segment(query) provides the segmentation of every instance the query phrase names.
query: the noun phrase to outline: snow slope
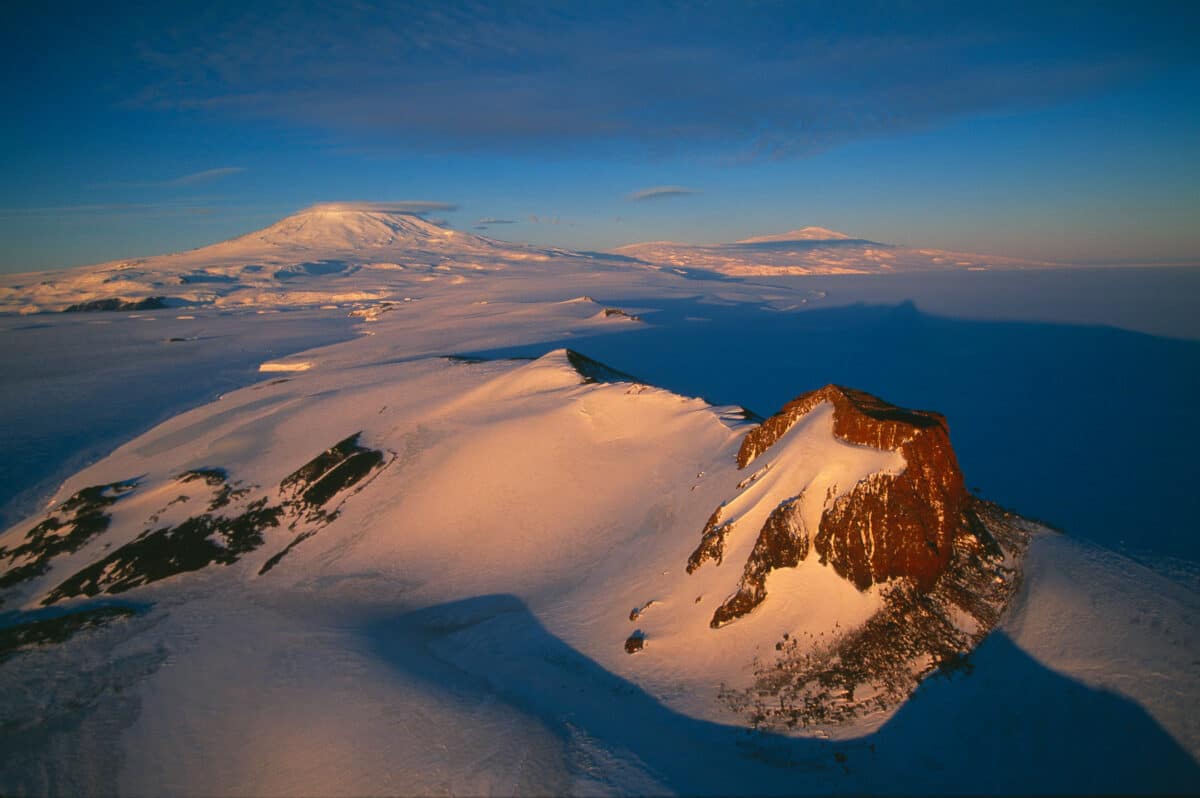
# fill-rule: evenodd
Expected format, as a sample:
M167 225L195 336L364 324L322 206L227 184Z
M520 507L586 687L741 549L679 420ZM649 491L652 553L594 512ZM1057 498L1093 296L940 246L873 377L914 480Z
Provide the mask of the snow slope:
M629 245L607 255L510 243L449 229L416 215L365 203L317 204L256 232L191 251L62 270L0 276L0 312L36 313L106 302L125 310L145 309L136 303L154 302L150 307L197 305L217 307L311 307L359 302L398 301L429 289L492 286L498 277L524 280L608 272L664 283L692 273L713 272L729 276L874 274L918 271L1028 268L1052 264L1017 259L901 247L862 240L820 227L807 227L785 233L749 238L729 245L699 246L662 242Z
M799 491L826 499L871 474L893 474L907 466L899 453L849 444L833 435L830 407L818 405L771 450L771 467L751 481L733 458L754 418L742 410L659 388L577 354L618 331L635 338L657 320L636 304L605 305L589 297L690 298L689 312L744 302L764 313L797 306L804 290L733 281L695 281L645 264L508 245L446 231L414 217L336 208L314 210L234 242L128 267L94 267L7 295L15 302L63 303L103 297L129 271L129 299L156 295L155 282L196 293L198 324L220 325L224 306L335 305L357 325L354 340L260 360L261 379L160 423L64 481L49 505L0 535L6 572L32 565L4 587L1 613L0 792L19 794L653 794L1193 791L1200 784L1195 589L1110 552L1030 525L1024 585L998 629L955 670L927 678L909 701L838 724L759 728L733 695L755 687L789 640L788 657L820 653L880 610L887 585L860 591L815 558L768 574L768 600L748 616L713 630L712 610L736 589L755 532L775 506ZM738 520L724 566L685 569L710 512L730 497L728 517Z
M234 239L182 253L113 262L67 270L8 275L0 279L0 311L28 313L59 310L90 301L119 300L130 303L159 297L166 306L190 305L274 307L315 306L359 301L398 300L431 286L467 286L488 273L506 272L516 265L526 276L547 270L611 269L617 262L627 269L628 261L508 243L444 228L416 215L363 204L347 203L311 206L266 228Z
M753 614L717 631L708 626L713 606L735 588L740 571L707 567L689 576L683 567L708 510L747 476L732 459L748 423L739 412L630 381L559 349L536 360L462 361L435 357L393 363L385 334L378 333L306 355L312 366L232 393L159 426L67 481L53 502L61 519L80 488L136 479L109 493L112 527L6 596L25 621L59 608L120 607L135 612L55 646L28 648L4 665L8 760L0 772L6 791L222 794L499 792L732 792L880 791L917 751L929 751L940 765L905 775L905 791L978 787L960 749L933 743L947 731L932 725L913 735L907 706L848 726L810 727L795 742L771 733L745 736L746 717L722 698L724 690L753 685L755 663L770 660L783 633L814 647L865 620L880 606L876 589L861 593L816 560L771 576L769 601ZM1040 560L1005 634L1023 651L1078 679L1138 700L1175 741L1159 732L1133 747L1155 746L1173 785L1195 774L1170 746L1196 752L1195 697L1186 685L1195 596L1158 578L1120 576L1129 561L1092 554L1043 531L1034 540ZM381 454L359 482L337 482L321 513L302 508L264 531L264 542L233 560L153 578L141 562L116 556L148 535L204 511L213 518L296 499L288 479L328 448L357 434L355 445ZM819 407L782 439L774 467L743 492L730 512L762 517L796 479L819 486L903 467L896 454L851 446L833 437L829 410ZM1108 640L1075 596L1115 586L1159 620ZM120 589L39 606L93 561L96 584ZM913 700L934 712L947 690L979 683L971 676L931 685ZM1091 560L1083 591L1061 578ZM630 656L622 644L635 629L645 636L645 649ZM0 538L9 549L24 536L35 517ZM1005 723L1006 701L992 695L986 707ZM1009 786L1029 790L1044 783L1031 772ZM1156 661L1162 682L1141 683ZM732 540L731 562L752 541ZM1012 741L988 741L990 757ZM35 713L37 733L19 732ZM991 675L987 652L976 667ZM1079 776L1074 759L1059 766ZM214 552L234 551L229 537Z

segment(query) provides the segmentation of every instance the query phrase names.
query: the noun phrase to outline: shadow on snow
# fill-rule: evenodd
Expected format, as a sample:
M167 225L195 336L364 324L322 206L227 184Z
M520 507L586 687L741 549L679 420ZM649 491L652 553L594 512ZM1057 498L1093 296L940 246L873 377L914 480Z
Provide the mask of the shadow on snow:
M1194 421L1196 397L1200 395L1200 342L1157 337L1106 327L1024 322L956 320L922 313L912 302L781 312L754 304L719 304L690 300L605 298L605 304L634 306L647 323L582 339L579 335L533 345L458 353L478 357L536 356L566 346L653 384L719 404L737 404L768 415L799 394L832 382L855 387L906 407L937 410L949 418L952 439L968 482L987 498L1111 548L1200 561L1200 543L1183 508L1192 504L1194 454L1200 450L1200 429Z
M1194 760L1136 704L1113 693L1092 689L1041 666L1001 634L993 634L972 655L972 675L931 679L877 732L853 741L795 738L692 719L671 710L636 685L608 671L548 632L519 598L511 595L486 595L375 621L364 629L373 652L407 676L424 680L450 700L470 704L498 700L537 720L569 745L580 736L625 761L633 763L663 789L684 794L799 793L808 792L1098 793L1193 792L1200 786L1200 770Z

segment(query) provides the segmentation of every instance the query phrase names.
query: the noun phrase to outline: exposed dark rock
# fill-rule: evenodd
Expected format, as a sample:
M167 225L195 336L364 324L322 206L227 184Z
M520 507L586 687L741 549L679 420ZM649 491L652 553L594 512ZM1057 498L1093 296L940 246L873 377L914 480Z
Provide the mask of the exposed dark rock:
M26 533L24 542L12 549L0 548L0 559L8 559L8 567L0 576L0 589L7 589L48 572L53 557L76 552L92 539L108 529L111 519L106 509L137 487L137 479L83 488L52 511L49 516Z
M765 578L771 570L781 567L795 567L808 555L810 544L809 533L801 515L803 492L797 496L783 502L773 511L764 524L745 567L739 589L716 610L710 625L715 628L750 612L766 598Z
M168 307L167 297L149 297L141 300L126 300L119 298L96 299L70 305L62 312L92 312L135 311L159 309Z
M629 615L629 620L633 622L637 621L648 608L656 603L654 600L650 600L639 606L632 609Z
M894 707L907 698L924 677L931 675L970 674L969 652L994 628L1020 585L1020 562L1028 545L1028 535L1020 526L1022 519L994 505L971 498L965 510L974 520L970 529L952 541L950 566L930 590L922 590L912 578L899 578L884 588L884 607L863 625L821 645L786 635L775 647L779 654L774 662L757 662L755 685L745 690L724 690L722 695L731 707L744 711L764 727L789 727L836 723Z
M643 633L639 630L630 635L625 641L624 646L626 653L633 654L644 649L646 639Z
M263 529L278 526L281 508L277 506L268 507L264 496L249 505L246 511L232 518L207 514L191 517L176 526L148 531L64 581L42 601L47 605L72 596L94 596L102 593L115 594L186 572L198 570L214 563L228 565L264 544Z
M902 577L911 579L920 591L930 591L949 565L952 540L971 526L965 510L968 496L951 444L945 419L937 413L902 409L861 391L831 385L799 397L745 436L737 457L738 468L745 468L770 449L794 424L824 401L833 405L834 434L849 443L902 453L907 466L899 475L875 474L863 480L834 502L826 501L817 530L810 534L799 519L800 494L775 508L760 532L737 591L713 613L712 626L717 627L748 613L765 600L765 577L773 568L794 567L807 556L810 545L822 562L863 590L874 584ZM719 559L724 532L719 535L711 518L688 564L689 574L707 559ZM742 491L755 481L760 470L737 486Z
M354 485L383 462L383 454L377 450L362 449L355 452L331 469L303 492L302 499L311 507L324 506L333 496L345 489Z
M78 632L107 624L113 621L138 614L135 609L123 606L106 606L0 627L0 663L29 648L60 643L72 637Z
M206 272L192 272L194 273L179 275L179 283L184 285L195 284L231 284L237 282L237 278L230 275L208 273Z
M229 505L231 501L239 500L247 496L251 492L251 488L238 488L230 483L227 472L221 468L209 468L186 471L176 477L177 481L184 484L197 480L203 480L209 487L217 489L208 507L209 513Z
M259 572L264 574L300 542L313 535L336 517L332 502L384 464L384 453L358 445L359 432L327 449L282 480L277 502L268 494L251 499L257 488L232 481L222 468L196 468L175 476L181 492L194 483L201 483L210 491L204 511L172 526L155 526L64 580L42 600L49 605L70 597L121 593L140 586L216 564L229 565L265 544L264 530L286 525L295 535L283 550L270 557ZM74 521L86 531L107 526L108 517L92 510L97 500L116 500L102 492L115 486L100 486L78 495L92 500L79 505L87 510ZM183 493L147 518L147 526L155 525L170 506L190 499ZM59 520L53 516L37 528L58 529ZM24 579L45 573L48 565L31 574L18 573ZM59 509L62 513L80 503L74 498ZM77 550L94 531L74 545Z
M334 497L357 485L370 474L385 464L384 452L359 445L360 431L337 443L283 479L280 484L281 493L284 497L283 508L293 519L289 527L298 533L284 548L269 558L260 569L259 575L269 572L296 546L313 535L336 517L336 510L331 511L325 507ZM301 524L307 524L309 528L301 529Z
M636 315L630 314L623 310L618 308L604 308L603 313L606 318L625 318L634 321L641 321L640 317Z
M601 383L613 383L624 382L641 383L642 381L630 375L612 368L575 351L568 349L565 354L571 366L583 377L584 384Z
M690 575L706 561L714 560L717 565L721 564L724 552L724 539L731 526L727 523L720 524L722 508L718 507L709 518L703 531L700 543L689 557L686 570Z

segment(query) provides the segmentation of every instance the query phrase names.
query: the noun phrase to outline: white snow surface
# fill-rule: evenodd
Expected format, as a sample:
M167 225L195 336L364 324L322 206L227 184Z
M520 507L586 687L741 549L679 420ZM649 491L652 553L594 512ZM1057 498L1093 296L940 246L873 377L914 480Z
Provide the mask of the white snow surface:
M275 307L314 306L401 298L417 287L465 285L487 272L504 272L520 264L527 277L533 264L552 264L558 268L578 262L603 269L609 261L568 251L512 244L439 226L417 215L352 204L322 204L297 213L261 230L224 242L181 253L111 262L65 270L0 276L0 312L56 311L87 300L117 298L128 301L164 296L170 304L195 304L219 307Z
M148 529L146 518L180 493L174 477L188 468L225 468L231 479L272 492L283 477L349 434L384 452L387 465L340 503L338 516L261 576L259 567L292 539L286 528L267 529L266 544L231 566L211 565L120 594L142 614L0 663L1 793L198 795L531 794L1057 792L1164 787L1147 765L1118 757L1124 725L1173 756L1169 778L1194 778L1200 746L1195 590L1118 555L1047 531L1036 531L1018 604L978 653L972 677L930 680L894 717L788 737L754 733L719 697L721 687L745 687L782 634L825 640L863 622L881 603L877 589L861 593L814 558L768 575L766 602L748 616L715 631L707 625L714 609L734 590L762 519L780 502L804 489L806 521L815 529L822 501L876 472L899 473L902 456L835 439L828 405L811 412L749 470L737 471L733 457L749 424L732 409L631 380L585 382L560 342L586 354L589 338L643 327L606 314L592 296L695 296L696 284L673 272L666 250L636 253L649 264L515 245L447 230L417 217L354 207L318 206L254 234L188 253L4 279L2 307L54 309L91 298L167 296L191 303L276 309L331 305L354 311L359 336L349 341L261 362L264 379L165 421L64 481L50 506L87 486L140 476L140 488L112 506L112 528L29 584L5 612L31 611L63 579ZM684 572L710 512L768 459L772 465L723 510L736 523L723 562ZM795 307L802 289L706 281L706 302L756 301L766 310ZM850 241L861 250L819 268L870 270L866 246L819 227L741 243ZM1076 729L1083 753L1062 754L1062 723L1099 705L1101 722ZM537 359L454 360L443 355L542 345ZM697 264L695 251L683 265L741 275L746 260ZM1055 717L1014 714L1013 706L1063 701ZM12 546L39 520L40 513L0 534L0 545ZM154 523L178 523L198 500L171 505ZM635 630L645 635L645 650L629 656L622 644Z
M616 252L668 268L709 271L731 276L894 274L898 273L1043 268L1055 265L1050 262L880 243L857 238L825 228L811 226L783 233L746 238L730 244L696 245L668 242L646 242L619 247Z
M551 273L620 271L643 275L649 269L677 279L679 270L697 270L737 276L870 274L914 271L1022 268L1051 265L1043 262L887 245L858 239L820 227L806 227L785 233L748 238L733 244L701 246L661 242L628 245L614 251L619 257L510 243L450 229L413 214L360 203L314 205L261 230L195 250L160 256L123 260L66 270L0 275L0 312L31 313L62 310L73 304L99 299L141 300L161 296L170 305L206 305L216 307L291 307L396 300L421 288L478 285L487 275L526 279Z

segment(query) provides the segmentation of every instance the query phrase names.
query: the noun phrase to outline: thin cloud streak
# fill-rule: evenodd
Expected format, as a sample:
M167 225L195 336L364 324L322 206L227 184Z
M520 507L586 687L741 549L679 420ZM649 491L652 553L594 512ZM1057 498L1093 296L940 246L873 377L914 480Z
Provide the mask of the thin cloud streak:
M382 201L378 202L366 201L331 202L318 203L304 209L310 211L356 211L386 213L397 213L417 215L421 215L433 212L450 212L458 210L459 206L453 203L430 201L409 200L407 201Z
M627 196L628 201L634 202L698 194L702 192L697 190L678 186L658 186L639 190L633 192Z
M123 181L90 185L89 188L98 189L129 188L176 188L204 184L247 171L244 167L220 167L187 174L164 181Z
M219 167L189 174L161 183L165 187L187 186L208 182L247 171L244 167Z

